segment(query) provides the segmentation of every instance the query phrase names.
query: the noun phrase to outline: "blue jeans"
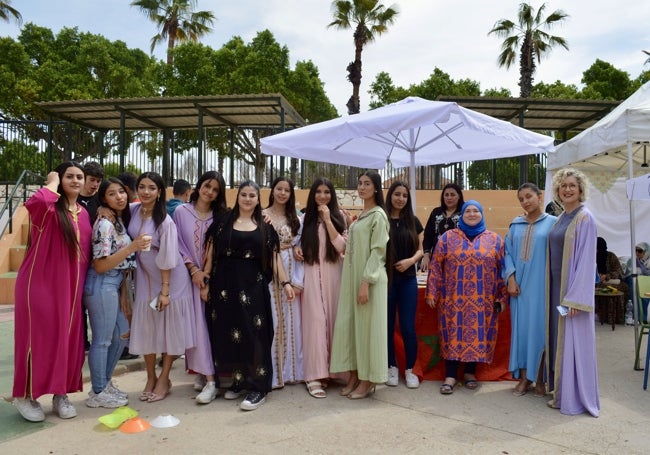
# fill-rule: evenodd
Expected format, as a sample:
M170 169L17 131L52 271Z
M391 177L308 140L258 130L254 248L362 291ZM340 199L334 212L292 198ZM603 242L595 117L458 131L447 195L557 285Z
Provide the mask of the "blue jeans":
M406 363L405 369L410 369L414 366L417 356L417 338L415 328L415 318L417 306L417 280L415 276L406 276L394 275L388 291L388 366L397 366L395 355L394 336L396 317L397 312L399 315L399 322L400 330L404 344Z
M91 377L92 388L95 393L102 392L110 380L118 360L128 340L129 330L129 324L120 307L120 288L123 278L123 271L114 269L102 274L97 274L91 264L88 271L84 288L84 304L88 311L92 337L88 358Z

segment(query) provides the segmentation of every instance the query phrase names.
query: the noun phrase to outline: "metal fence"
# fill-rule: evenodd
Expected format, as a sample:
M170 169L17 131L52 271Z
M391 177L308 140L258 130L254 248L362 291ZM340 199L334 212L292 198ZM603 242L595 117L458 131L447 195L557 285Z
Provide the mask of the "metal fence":
M44 176L61 161L74 160L81 162L96 161L103 165L107 176L115 175L124 170L138 174L144 171L155 171L166 177L170 186L176 178L195 182L204 170L218 170L231 187L246 179L259 180L260 186L268 186L279 175L289 175L299 188L308 188L316 177L323 176L332 180L337 188L348 189L356 188L357 177L365 170L346 166L269 156L263 158L264 168L262 173L228 139L228 131L223 129L204 129L204 148L199 157L197 130L172 131L168 138L163 138L163 133L158 131L127 131L124 139L125 151L121 154L119 131L101 132L63 121L0 121L0 181L15 181L24 169ZM546 165L546 155L533 155L516 158L457 163L419 167L416 172L416 189L439 189L450 181L468 189L516 189L523 181L533 181L543 188ZM387 188L394 179L408 181L408 169L393 169L389 166L380 170ZM162 150L168 142L170 151L168 167L169 171L165 173Z

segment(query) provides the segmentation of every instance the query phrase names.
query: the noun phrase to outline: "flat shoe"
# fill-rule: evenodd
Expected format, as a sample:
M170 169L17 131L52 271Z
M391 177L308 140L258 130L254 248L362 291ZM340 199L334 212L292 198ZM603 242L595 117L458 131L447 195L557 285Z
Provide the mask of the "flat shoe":
M355 393L356 391L349 394L347 396L348 399L356 400L357 399L362 399L366 398L371 394L375 392L375 385L372 385L367 389L365 393Z
M478 388L479 385L477 381L472 379L473 380L466 380L464 385L465 385L466 388L470 390L474 390Z

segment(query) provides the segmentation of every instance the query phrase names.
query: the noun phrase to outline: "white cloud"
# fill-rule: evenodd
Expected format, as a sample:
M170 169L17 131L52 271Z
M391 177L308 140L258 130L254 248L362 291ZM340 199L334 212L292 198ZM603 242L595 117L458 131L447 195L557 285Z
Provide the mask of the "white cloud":
M368 88L378 72L387 71L397 85L405 86L421 82L437 67L455 79L467 78L479 81L482 88L508 87L514 95L518 94L518 68L499 69L496 64L501 39L486 35L497 20L503 18L515 18L520 0L401 0L396 2L401 11L394 26L385 34L364 49L363 57L362 106L366 107L369 100ZM212 10L217 17L214 32L201 41L217 49L234 35L239 35L248 43L258 31L269 28L280 44L289 47L292 62L311 59L318 67L328 95L340 113L346 114L345 104L351 93L351 86L346 79L346 66L353 58L352 32L326 28L331 19L330 0L241 0L233 2L198 0L199 9ZM564 24L551 32L568 39L570 52L558 48L539 65L535 80L550 83L556 80L579 85L583 73L598 57L627 72L635 79L643 69L646 57L640 49L650 49L650 3L633 0L620 0L616 2L594 2L590 0L575 0L564 2L548 1L546 13L561 8L571 16ZM121 39L131 47L138 47L148 52L151 38L156 32L155 27L126 0L33 0L14 4L23 15L24 21L50 28L56 33L62 26L78 26L79 30L101 34L112 40ZM11 24L0 23L0 35L17 36L18 28ZM164 58L164 47L158 47L154 55ZM542 2L532 1L533 6L539 6Z

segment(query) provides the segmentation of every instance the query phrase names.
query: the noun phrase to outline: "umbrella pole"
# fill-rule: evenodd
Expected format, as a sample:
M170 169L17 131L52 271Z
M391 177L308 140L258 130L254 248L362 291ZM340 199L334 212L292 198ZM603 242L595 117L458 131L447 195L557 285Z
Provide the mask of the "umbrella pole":
M411 149L410 154L409 179L410 181L411 194L411 198L413 213L416 214L416 178L415 155L415 151Z

